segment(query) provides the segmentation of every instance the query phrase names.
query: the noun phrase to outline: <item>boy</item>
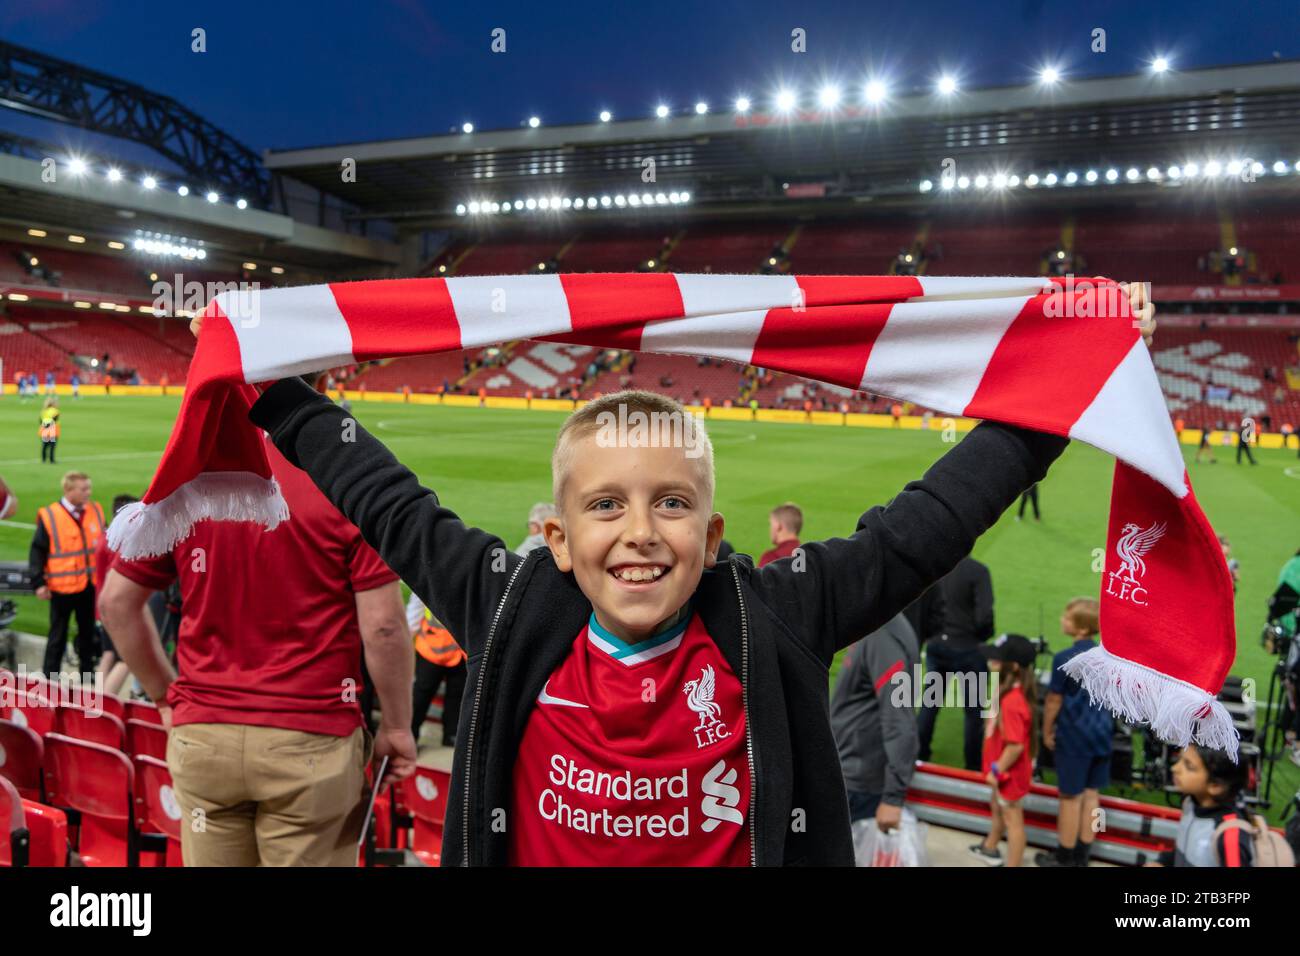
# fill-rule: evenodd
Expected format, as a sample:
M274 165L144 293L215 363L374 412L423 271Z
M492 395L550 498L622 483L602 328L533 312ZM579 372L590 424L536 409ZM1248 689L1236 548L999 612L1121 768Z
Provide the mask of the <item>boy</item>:
M1095 703L1078 682L1066 676L1062 668L1068 660L1097 646L1092 638L1099 632L1099 603L1095 599L1079 597L1067 603L1061 618L1062 632L1074 639L1071 646L1055 655L1043 717L1043 739L1046 746L1054 751L1059 793L1058 826L1058 847L1053 853L1039 852L1035 859L1039 866L1087 866L1095 834L1093 823L1099 805L1100 789L1109 783L1114 727L1112 714Z
M650 864L853 865L848 806L827 711L827 671L835 652L885 624L969 552L975 541L1062 452L1068 440L992 423L982 424L886 507L868 510L850 537L804 544L804 562L777 561L760 570L743 554L717 561L725 521L713 509L713 452L699 424L696 443L611 448L600 416L683 415L681 406L660 395L635 391L611 394L576 411L560 430L552 463L556 515L544 523L548 547L517 557L494 535L466 526L367 432L344 426L345 413L301 381L290 377L268 387L249 414L291 462L304 470L446 626L468 655L469 672L454 761L442 856L446 865Z

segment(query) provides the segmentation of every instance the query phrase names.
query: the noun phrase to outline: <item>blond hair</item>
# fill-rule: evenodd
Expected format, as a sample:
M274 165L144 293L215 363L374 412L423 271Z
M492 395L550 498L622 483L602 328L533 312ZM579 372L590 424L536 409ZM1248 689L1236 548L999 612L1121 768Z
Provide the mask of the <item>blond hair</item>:
M1068 602L1065 608L1065 616L1069 619L1076 630L1085 630L1089 636L1097 634L1099 630L1099 622L1100 606L1098 600L1087 597L1076 597Z
M713 448L702 420L693 415L679 402L662 394L641 390L624 390L603 396L587 403L569 416L560 429L552 456L553 498L557 509L563 510L563 495L576 441L598 432L604 432L612 421L626 422L638 413L656 427L675 422L679 428L674 435L685 444L693 443L701 449L698 456L705 495L705 506L711 509L715 485ZM653 436L648 446L657 447L665 444Z
M89 475L80 471L69 471L63 475L61 483L62 490L66 493L71 488L73 484L79 481L90 481Z
M802 510L792 502L787 502L770 511L770 515L774 518L784 527L796 535L800 534L802 530L803 519Z

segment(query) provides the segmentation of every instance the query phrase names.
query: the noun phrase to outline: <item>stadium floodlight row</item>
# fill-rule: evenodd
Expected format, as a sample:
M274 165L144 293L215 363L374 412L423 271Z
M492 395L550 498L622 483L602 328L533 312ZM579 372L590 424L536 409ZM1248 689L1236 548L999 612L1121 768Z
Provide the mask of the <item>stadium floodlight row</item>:
M770 113L779 116L790 116L805 102L815 103L817 109L831 119L839 109L851 109L853 105L842 84L837 81L826 81L814 91L806 93L784 86L773 91L770 97ZM878 108L887 101L898 81L872 76L861 84L861 107ZM929 86L935 96L945 98L954 96L963 90L960 78L949 72L942 72ZM1056 88L1066 80L1061 66L1048 64L1040 68L1034 76L1034 83L1040 88ZM1145 72L1151 75L1163 75L1172 69L1170 58L1162 55L1147 60ZM753 98L742 94L733 100L734 113L742 116L751 113L755 105ZM652 110L657 119L666 119L679 112L666 103L660 102ZM712 110L708 102L700 99L686 112L699 116L707 115ZM614 117L606 108L598 113L598 122L609 123ZM539 117L534 115L525 120L528 128L537 129L542 125ZM466 120L459 129L466 135L474 133L478 127Z
M1300 174L1300 159L1292 163L1278 158L1268 167L1262 162L1248 158L1223 161L1211 158L1203 167L1195 161L1170 165L1164 170L1154 165L1147 167L1144 175L1136 166L1130 166L1122 176L1123 181L1129 184L1167 180L1174 183L1199 179L1204 182L1227 181L1251 182L1270 171L1275 176L1286 176L1294 172ZM1112 185L1120 183L1122 174L1112 166L1103 174L1095 169L1088 169L1081 178L1077 171L1070 169L1061 177L1054 170L1043 174L1031 173L1024 177L1024 186L1032 188L1042 185L1050 188L1060 184L1072 186L1082 181L1089 185L1104 181ZM1020 185L1022 179L1014 173L999 172L977 174L973 179L968 176L943 176L938 183L942 190L967 189L973 184L976 189L995 188L1013 188ZM933 180L925 179L919 185L920 193L930 192L934 186Z
M456 229L468 224L543 219L541 199L560 197L559 212L581 210L584 219L620 220L650 215L689 219L778 214L864 215L870 207L908 208L940 196L992 195L1005 189L1095 185L1150 190L1196 183L1197 191L1227 188L1230 176L1248 180L1262 193L1290 187L1300 156L1300 84L1294 62L1260 64L1058 82L1049 98L1036 85L971 89L946 97L897 89L879 79L864 107L836 86L804 93L821 105L805 110L792 89L789 113L772 113L756 98L743 110L689 110L658 117L485 131L268 151L266 167L354 204L353 221L386 221L402 228ZM355 182L340 183L339 162L354 160L359 172ZM674 192L690 192L690 204L657 202ZM941 184L951 174L951 190Z

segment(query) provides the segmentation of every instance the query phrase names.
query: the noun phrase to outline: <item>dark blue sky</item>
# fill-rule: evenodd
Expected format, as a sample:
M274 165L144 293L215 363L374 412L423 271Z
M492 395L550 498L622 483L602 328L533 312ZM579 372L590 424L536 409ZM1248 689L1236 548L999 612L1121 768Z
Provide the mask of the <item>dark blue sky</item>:
M944 68L957 72L968 86L1021 82L1050 59L1075 76L1132 72L1157 52L1186 67L1300 58L1300 4L1280 0L1074 3L1027 0L989 3L873 2L768 3L650 0L559 3L422 3L417 0L313 0L303 3L34 0L0 4L0 37L120 76L176 98L257 150L446 132L468 118L481 129L516 125L534 112L549 124L589 121L604 107L620 118L649 115L657 101L686 109L700 97L721 108L741 92L762 99L782 81L810 90L826 75L856 86L874 65L907 85L924 83ZM208 53L190 52L190 30L197 26L207 30ZM789 32L797 26L807 30L807 53L791 53ZM507 30L507 53L490 52L490 33L495 26ZM1094 27L1107 29L1107 53L1089 52Z

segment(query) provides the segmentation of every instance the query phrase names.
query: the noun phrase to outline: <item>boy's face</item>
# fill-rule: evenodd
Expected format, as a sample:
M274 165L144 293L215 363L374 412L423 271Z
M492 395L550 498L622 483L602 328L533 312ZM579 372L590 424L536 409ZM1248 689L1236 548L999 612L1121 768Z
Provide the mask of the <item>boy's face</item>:
M690 459L681 447L600 447L594 434L573 439L559 516L545 521L545 537L561 571L572 571L582 592L592 603L600 624L628 642L642 641L675 616L695 592L705 567L713 566L723 534L723 517L711 511L700 459Z
M769 520L770 540L774 545L778 543L780 535L782 531L782 525L775 516L770 516Z

